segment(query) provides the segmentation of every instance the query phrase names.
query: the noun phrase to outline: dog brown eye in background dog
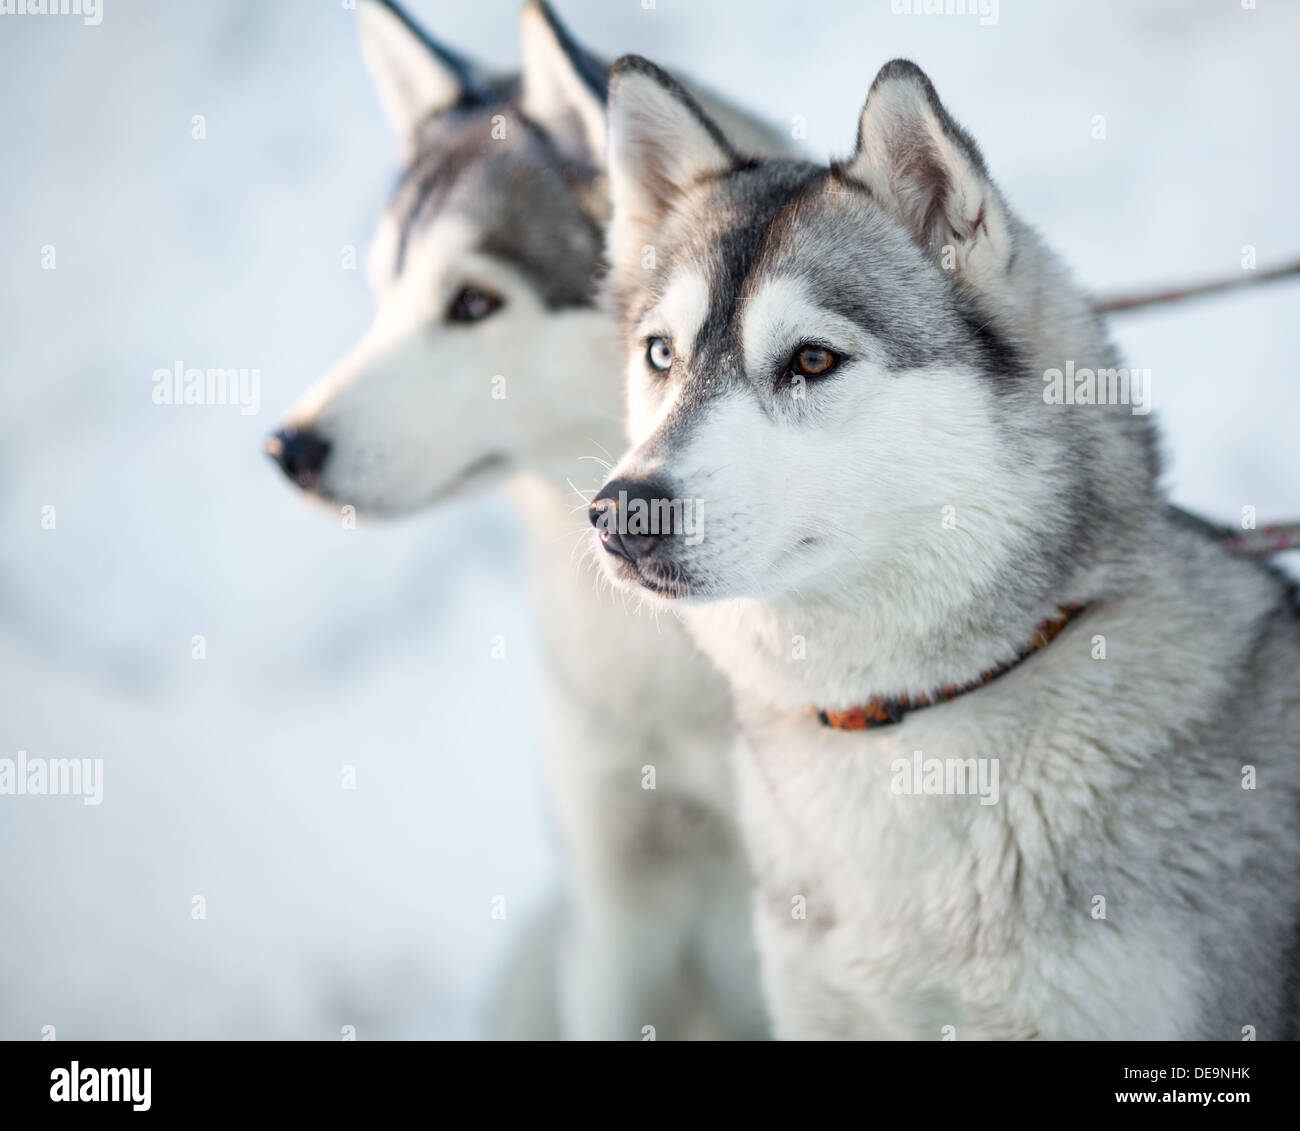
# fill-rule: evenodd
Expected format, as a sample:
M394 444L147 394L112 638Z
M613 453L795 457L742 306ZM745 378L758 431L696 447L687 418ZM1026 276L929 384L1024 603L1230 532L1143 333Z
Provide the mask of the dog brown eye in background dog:
M467 286L458 292L447 314L447 320L451 322L470 323L480 321L499 309L504 300L492 292L472 286Z

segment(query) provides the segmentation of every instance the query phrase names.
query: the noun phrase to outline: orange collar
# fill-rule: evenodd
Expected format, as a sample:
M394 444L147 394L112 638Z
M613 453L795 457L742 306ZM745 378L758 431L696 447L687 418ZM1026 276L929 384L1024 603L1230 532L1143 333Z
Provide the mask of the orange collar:
M905 695L894 697L874 696L865 703L843 711L815 710L822 724L836 729L856 731L891 725L900 721L907 713L950 700L986 685L1016 667L1030 656L1047 646L1085 607L1079 604L1058 606L1061 614L1038 625L1030 642L1014 659L989 669L967 683L945 685L933 694Z

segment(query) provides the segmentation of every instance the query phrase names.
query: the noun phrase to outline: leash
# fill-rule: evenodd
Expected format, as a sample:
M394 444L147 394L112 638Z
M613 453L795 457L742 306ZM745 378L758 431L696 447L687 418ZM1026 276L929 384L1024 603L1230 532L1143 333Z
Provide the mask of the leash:
M1273 524L1259 529L1234 533L1224 538L1224 545L1231 553L1244 555L1265 556L1293 549L1300 549L1300 522L1287 524Z

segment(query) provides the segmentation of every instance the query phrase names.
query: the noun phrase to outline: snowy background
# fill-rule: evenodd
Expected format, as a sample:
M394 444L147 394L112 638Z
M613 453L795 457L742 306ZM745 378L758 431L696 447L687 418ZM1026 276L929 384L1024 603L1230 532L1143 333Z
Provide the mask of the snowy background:
M487 1035L487 1006L512 948L557 881L533 736L537 658L524 591L522 536L500 498L349 532L296 495L260 452L282 411L366 326L370 307L361 272L340 269L340 248L365 246L396 171L396 153L359 59L351 13L337 0L106 0L98 28L72 17L0 16L0 152L4 152L0 294L0 757L103 757L106 793L97 809L65 797L0 797L0 1038L72 1037L337 1037L348 1023L364 1037ZM974 131L1005 194L1098 291L1236 272L1247 244L1265 265L1298 252L1300 4L1278 0L1159 0L1048 4L1003 0L995 27L969 17L892 15L889 0L656 0L557 0L560 14L586 44L611 58L630 49L699 77L781 123L804 117L810 155L845 154L869 80L888 57L908 54L928 70L953 113ZM1249 503L1264 517L1300 514L1300 285L1294 282L1115 322L1129 364L1150 369L1176 499L1229 522ZM517 60L517 6L510 0L419 0L410 8L450 44L501 68ZM198 367L258 367L262 409L154 406L151 372L179 360ZM509 661L491 660L492 636L508 637ZM341 789L342 766L356 766L358 789ZM191 638L206 637L207 659L191 660ZM190 138L195 114L206 117L206 140ZM507 897L507 919L490 917L496 895ZM205 897L207 919L191 918L193 896Z

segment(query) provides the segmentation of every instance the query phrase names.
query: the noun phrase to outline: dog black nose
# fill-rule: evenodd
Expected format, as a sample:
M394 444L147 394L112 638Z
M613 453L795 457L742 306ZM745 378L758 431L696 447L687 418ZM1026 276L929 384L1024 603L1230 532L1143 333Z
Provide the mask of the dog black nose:
M671 491L659 483L628 478L619 478L609 482L592 501L589 507L589 517L592 524L599 532L601 543L607 551L630 561L653 553L663 537L673 534L674 508Z
M319 475L330 450L330 443L309 429L286 427L272 434L266 441L266 452L277 461L287 477L300 487L310 487Z

